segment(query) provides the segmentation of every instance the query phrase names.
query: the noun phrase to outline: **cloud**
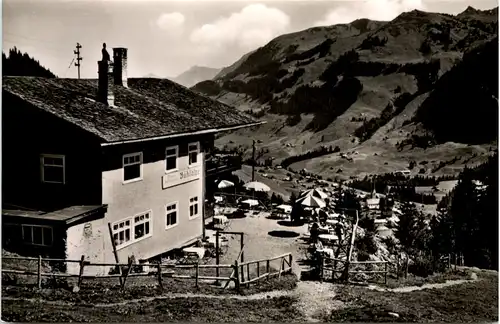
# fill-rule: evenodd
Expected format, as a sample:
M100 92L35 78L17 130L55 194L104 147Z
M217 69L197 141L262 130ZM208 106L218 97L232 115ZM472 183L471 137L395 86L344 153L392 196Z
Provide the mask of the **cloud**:
M327 13L323 20L318 21L313 25L318 26L322 26L346 23L349 23L357 19L366 18L373 20L389 21L395 18L403 12L410 11L415 9L424 10L425 8L422 0L367 0L365 1L345 2L339 7L334 9Z
M242 10L195 29L190 36L190 41L200 48L213 54L230 49L237 49L240 53L249 51L264 45L275 37L286 32L290 23L290 19L287 14L278 9L261 4L250 4L242 9Z
M156 21L156 24L160 29L168 31L177 30L182 29L183 25L184 25L185 19L184 15L178 12L174 12L170 13L164 13L160 15Z

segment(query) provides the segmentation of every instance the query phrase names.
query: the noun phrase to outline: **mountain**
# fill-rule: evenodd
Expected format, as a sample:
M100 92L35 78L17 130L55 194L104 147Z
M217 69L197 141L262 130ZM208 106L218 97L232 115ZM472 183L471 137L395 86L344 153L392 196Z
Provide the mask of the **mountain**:
M38 61L31 57L26 53L22 53L15 47L9 50L8 56L4 53L2 53L2 74L5 76L34 76L52 78L56 77L50 70L40 65L39 61Z
M221 70L221 69L212 68L208 67L197 66L193 66L188 70L182 73L172 80L176 82L187 87L190 87L200 82L205 80L209 80L215 77Z
M432 175L443 173L457 173L466 165L482 162L496 144L497 137L498 95L498 8L483 11L469 8L456 16L415 10L403 13L390 22L375 21L360 19L347 24L319 27L280 36L236 62L230 70L191 88L259 117L268 123L252 130L237 131L218 139L218 146L243 146L248 155L252 137L264 141L262 158L273 157L277 164L293 156L292 168L306 168L326 176L333 175L347 177L364 173L384 173L407 167L412 160L422 164L411 172ZM352 158L344 158L352 152Z
M162 78L152 73L150 73L146 75L145 74L144 78Z

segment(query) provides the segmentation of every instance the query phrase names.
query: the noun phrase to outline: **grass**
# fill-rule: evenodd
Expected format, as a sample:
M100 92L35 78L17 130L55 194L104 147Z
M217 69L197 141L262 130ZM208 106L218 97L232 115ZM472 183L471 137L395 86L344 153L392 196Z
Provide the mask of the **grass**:
M443 283L449 280L466 280L470 279L470 271L462 270L459 269L457 270L450 269L449 271L442 273L436 273L427 277L420 277L410 274L409 273L407 279L401 278L398 281L394 274L388 277L387 285L383 285L388 288L395 288L413 286L422 286L425 284L430 284Z
M300 319L301 315L294 307L296 300L290 297L281 297L262 300L250 300L244 301L231 299L181 298L148 302L143 304L139 303L129 304L119 307L102 308L89 306L71 306L73 307L47 305L42 302L31 303L26 301L2 301L2 320L9 322L127 322L162 322L173 321L216 322L288 322L291 318Z
M79 293L73 293L69 287L71 283L67 284L68 289L64 288L64 281L61 287L56 289L50 288L39 289L32 286L2 286L2 297L33 298L39 298L50 301L62 301L85 305L90 305L96 303L113 303L146 297L163 296L176 293L181 294L189 293L194 294L217 295L246 295L271 291L276 290L292 290L296 287L297 281L297 277L292 274L286 274L279 279L275 277L268 280L261 280L260 283L251 283L249 289L242 285L240 294L233 288L223 289L206 282L200 282L196 289L194 280L185 280L164 278L163 283L164 290L159 289L158 283L151 279L148 285L144 283L132 285L127 285L125 289L121 290L118 284L118 279L112 280L103 279L83 282Z
M482 271L479 276L482 280L436 289L427 289L406 293L384 292L373 291L362 287L346 286L339 288L337 299L347 304L347 308L331 312L324 320L330 322L418 322L493 322L498 321L498 275ZM388 314L390 312L398 313L399 317L394 317Z

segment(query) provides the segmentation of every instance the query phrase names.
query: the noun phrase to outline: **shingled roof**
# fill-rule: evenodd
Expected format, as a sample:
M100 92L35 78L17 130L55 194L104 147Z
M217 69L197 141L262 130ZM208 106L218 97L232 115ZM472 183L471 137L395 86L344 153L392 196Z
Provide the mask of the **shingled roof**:
M93 134L97 135L103 142L115 142L149 138L177 134L187 134L198 131L214 129L221 129L240 126L249 126L261 123L257 120L239 112L234 108L196 93L167 79L128 79L128 87L114 86L115 106L111 107L97 101L97 80L87 80L33 77L3 77L3 90L16 96L36 107L74 124Z

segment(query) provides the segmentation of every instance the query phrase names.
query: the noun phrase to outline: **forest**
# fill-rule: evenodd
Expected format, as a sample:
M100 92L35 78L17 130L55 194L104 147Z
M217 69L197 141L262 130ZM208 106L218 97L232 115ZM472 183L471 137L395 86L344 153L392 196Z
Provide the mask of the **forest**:
M15 47L8 51L8 55L2 52L2 70L3 76L31 76L51 78L55 78L57 76L48 69L41 65L39 61L30 56L26 53L23 53Z

